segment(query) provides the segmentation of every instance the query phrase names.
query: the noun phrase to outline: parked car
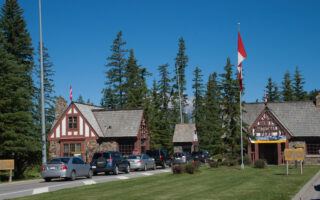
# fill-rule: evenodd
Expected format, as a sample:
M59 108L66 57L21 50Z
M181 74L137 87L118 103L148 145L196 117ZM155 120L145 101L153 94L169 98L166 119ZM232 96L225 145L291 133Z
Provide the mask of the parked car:
M121 172L130 173L130 164L128 160L124 158L120 152L112 151L109 151L105 152L99 152L94 154L93 157L91 164L92 169L95 176L98 173L103 172L106 174L112 173L116 176L121 170Z
M74 180L78 177L84 177L91 178L93 173L93 172L90 165L85 163L80 157L57 157L59 158L54 158L52 159L46 164L42 166L41 173L42 178L47 182L51 181L54 178L60 178L69 179L73 181Z
M187 152L177 152L173 154L173 159L172 163L175 164L182 164L190 162L192 159L191 154Z
M133 170L142 170L147 171L145 170L151 169L155 170L156 168L156 166L154 158L149 157L147 154L142 154L140 155L132 155L128 156L128 160L130 163L130 168Z
M201 151L193 152L192 151L192 155L191 153L193 160L199 161L203 163L206 163L207 161L210 157L210 156L209 152L204 150L199 150Z
M171 166L171 160L167 152L167 150L163 149L157 149L155 150L147 150L146 153L148 156L154 158L156 166L162 166L160 167L165 168L167 166Z

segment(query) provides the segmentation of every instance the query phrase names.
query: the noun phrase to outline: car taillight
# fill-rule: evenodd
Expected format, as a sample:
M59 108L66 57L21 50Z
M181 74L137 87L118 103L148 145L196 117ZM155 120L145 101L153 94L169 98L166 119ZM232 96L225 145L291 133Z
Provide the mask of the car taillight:
M161 154L160 156L160 160L162 161L163 160L163 156Z
M46 170L46 166L44 165L41 166L41 171L45 171Z
M67 170L69 168L67 166L63 164L62 166L61 164L60 170Z

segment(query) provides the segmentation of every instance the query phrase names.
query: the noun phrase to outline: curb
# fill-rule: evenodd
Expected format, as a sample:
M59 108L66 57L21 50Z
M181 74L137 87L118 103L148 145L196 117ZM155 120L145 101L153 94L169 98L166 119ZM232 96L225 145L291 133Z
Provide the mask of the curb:
M316 181L316 180L320 178L320 171L318 171L302 188L300 190L292 199L293 200L304 200L304 194L306 194L307 190L311 188L313 189L314 184Z

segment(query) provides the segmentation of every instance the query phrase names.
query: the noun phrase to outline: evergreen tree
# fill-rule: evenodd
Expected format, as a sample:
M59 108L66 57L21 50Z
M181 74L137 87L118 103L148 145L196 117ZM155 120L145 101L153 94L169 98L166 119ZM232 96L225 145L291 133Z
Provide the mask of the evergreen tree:
M89 97L86 102L87 105L89 105L93 106L93 104L90 100Z
M287 71L284 75L284 79L282 83L282 100L285 101L293 101L294 99L294 95L292 87L291 78L290 73Z
M181 120L187 122L187 116L184 112L187 105L187 94L185 94L186 86L185 69L187 66L188 61L188 57L185 52L186 50L184 39L181 37L179 40L178 51L177 55L175 59L175 70L176 74L174 78L175 82L174 89L173 102L174 100L173 106L174 106L176 110L180 109L179 94L179 89L180 87L181 103L181 107L183 114L183 120ZM177 117L180 119L180 113Z
M170 79L170 75L168 69L169 65L167 64L165 64L160 66L159 65L158 69L160 77L160 80L158 81L160 97L161 99L161 107L164 111L168 112L169 108L170 96L171 87L170 84L171 80Z
M303 87L305 83L304 79L301 74L298 68L299 67L296 67L294 77L294 84L293 86L294 100L298 101L302 101L307 99L307 92L303 90L305 89Z
M194 89L194 93L193 106L194 107L193 112L193 119L197 126L197 130L199 134L200 133L199 131L200 125L203 120L203 101L204 89L202 76L204 76L201 73L201 69L198 67L197 66L193 73L194 75L193 84L192 88Z
M55 101L56 97L54 95L55 91L54 90L54 84L53 77L54 75L53 64L50 60L50 56L49 55L48 50L43 44L43 76L44 84L45 110L45 121L46 133L48 133L54 121L55 117ZM34 73L35 71L35 76L37 79L36 84L34 90L34 98L35 103L34 104L34 108L35 110L33 115L35 120L37 131L40 135L39 137L41 137L41 81L40 83L41 77L40 60L40 56L38 58L38 62L35 66ZM40 47L38 49L38 55L40 55Z
M126 101L127 101L125 105L126 108L141 108L143 107L145 98L147 91L146 81L145 81L147 73L145 68L141 68L137 63L136 59L135 58L133 49L131 49L130 52L127 65L125 70L126 74L125 73L126 82L124 85L124 90L126 94Z
M202 133L199 134L200 146L202 149L207 149L213 154L222 154L223 152L222 131L222 112L220 104L221 104L221 95L216 73L214 73L209 75L209 76L205 98L205 109L204 111L205 115L205 119L203 123L202 129Z
M320 89L315 89L311 91L310 91L308 95L308 99L314 101L316 100L316 96L320 93Z
M233 66L231 63L229 58L227 58L227 62L224 68L225 72L221 76L221 84L222 106L223 125L224 129L224 138L226 149L226 153L230 154L231 157L234 158L239 155L240 149L240 121L239 117L240 113L239 104L239 85L238 81L234 79L234 76L232 68Z
M271 77L269 77L268 80L266 87L267 96L268 100L268 102L279 102L280 100L280 93L279 95L278 87L276 83L272 81ZM263 99L265 98L264 96Z
M81 94L77 97L79 98L75 101L82 104L84 104L85 103L83 98Z
M120 109L124 107L126 101L124 91L125 78L126 58L125 58L127 50L124 47L126 43L122 38L122 32L120 31L117 35L115 40L113 42L111 49L112 54L107 59L108 63L106 65L107 68L106 75L105 89L101 92L103 93L102 105L109 107L116 108L120 108Z
M27 30L25 22L23 18L23 11L18 4L16 0L6 0L1 10L0 17L0 31L2 35L0 36L1 54L2 58L0 58L1 62L0 85L1 90L0 116L0 135L1 133L0 147L1 155L5 158L9 158L13 156L15 160L15 177L21 177L27 166L36 162L40 161L41 156L40 140L39 135L35 130L32 113L33 107L33 84L32 80L33 56L33 50L31 44L31 39Z

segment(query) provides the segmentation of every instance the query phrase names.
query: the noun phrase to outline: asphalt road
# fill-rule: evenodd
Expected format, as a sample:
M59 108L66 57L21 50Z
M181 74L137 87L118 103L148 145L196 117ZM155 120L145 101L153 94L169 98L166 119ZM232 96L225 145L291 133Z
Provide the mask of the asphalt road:
M113 181L119 180L123 180L137 177L150 176L156 174L167 172L170 172L171 169L167 168L168 169L160 169L147 171L137 172L132 172L128 174L110 175L99 174L91 179L83 178L79 178L75 181L53 180L50 182L46 182L42 179L31 180L25 181L21 181L9 183L4 183L0 184L0 200L26 196L31 195L54 191L67 188L71 188L81 186Z

